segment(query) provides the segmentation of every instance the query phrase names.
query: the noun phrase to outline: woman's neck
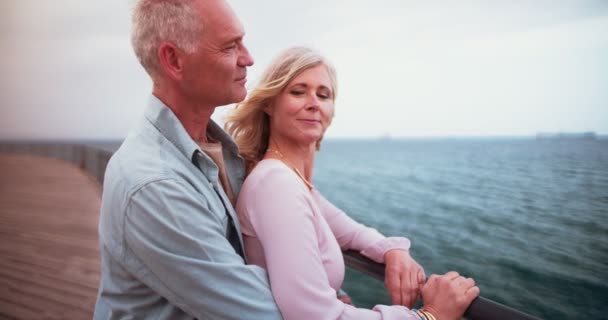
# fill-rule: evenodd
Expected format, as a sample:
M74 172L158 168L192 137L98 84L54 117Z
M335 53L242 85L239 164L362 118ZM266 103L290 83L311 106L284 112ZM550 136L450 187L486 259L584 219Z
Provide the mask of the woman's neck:
M271 158L280 160L303 175L303 178L310 182L313 174L314 158L316 150L316 144L314 143L307 145L296 144L292 142L282 139L277 139L270 136L269 145L264 159Z

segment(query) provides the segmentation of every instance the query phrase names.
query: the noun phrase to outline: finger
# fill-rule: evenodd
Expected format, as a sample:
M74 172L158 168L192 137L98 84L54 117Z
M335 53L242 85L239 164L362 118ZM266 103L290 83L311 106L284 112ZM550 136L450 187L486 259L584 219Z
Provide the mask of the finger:
M417 265L418 269L416 273L416 275L415 280L417 284L413 299L412 306L415 305L416 301L420 298L422 298L422 290L425 285L426 277L424 270L420 265Z
M411 309L413 304L411 300L411 295L405 292L401 292L401 297L402 301L401 305L408 307L410 309Z
M416 301L416 295L412 294L408 297L407 296L408 301L405 305L408 309L412 309Z
M353 305L352 301L350 297L346 295L344 295L337 298L342 301L342 302L346 304Z
M468 289L464 292L465 296L469 302L469 303L475 299L480 293L480 289L476 286L474 286Z
M402 274L401 281L401 286L399 292L401 299L401 304L409 308L410 299L409 294L409 280L407 272L406 274Z
M413 271L408 273L409 282L409 286L405 289L407 289L407 294L408 302L407 307L411 309L415 303L417 298L420 286L420 284L418 280L418 271L414 270Z
M417 287L416 289L412 291L412 294L410 304L410 309L414 307L416 303L420 296L421 291L421 287Z
M403 305L411 309L415 301L415 293L414 293L416 289L412 287L412 285L413 284L405 282L409 280L407 280L403 279L402 282L401 293L402 305Z
M468 289L469 288L473 287L475 284L475 283L474 279L470 278L465 278L462 282L462 286Z
M461 276L456 272L455 271L451 271L445 274L445 275L448 279L453 280L454 280Z
M400 276L396 276L391 272L392 273L387 273L385 280L385 285L389 294L391 297L392 303L396 305L401 305L402 303L401 290L401 281L399 277Z
M408 272L408 277L410 288L414 289L418 288L419 281L418 280L419 276L418 275L419 271L414 269L410 272Z
M426 278L424 270L421 266L419 270L418 269L417 278L419 284L423 284L425 282Z

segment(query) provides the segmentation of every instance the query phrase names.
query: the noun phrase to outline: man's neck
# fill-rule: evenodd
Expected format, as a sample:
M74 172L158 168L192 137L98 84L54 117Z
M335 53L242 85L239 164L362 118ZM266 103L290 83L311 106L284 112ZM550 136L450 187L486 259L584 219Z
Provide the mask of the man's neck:
M188 99L182 95L178 94L171 90L160 90L156 85L152 93L171 109L187 132L192 139L197 142L208 142L207 137L207 129L211 116L215 109L215 107L202 105Z

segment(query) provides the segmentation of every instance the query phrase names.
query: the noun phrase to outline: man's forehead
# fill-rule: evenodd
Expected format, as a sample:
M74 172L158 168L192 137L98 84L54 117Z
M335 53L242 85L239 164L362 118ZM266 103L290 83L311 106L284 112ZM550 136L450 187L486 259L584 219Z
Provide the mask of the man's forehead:
M204 30L212 30L223 38L238 38L243 37L245 32L242 24L230 6L224 0L212 0L208 1L199 1L201 4L200 8L204 26Z

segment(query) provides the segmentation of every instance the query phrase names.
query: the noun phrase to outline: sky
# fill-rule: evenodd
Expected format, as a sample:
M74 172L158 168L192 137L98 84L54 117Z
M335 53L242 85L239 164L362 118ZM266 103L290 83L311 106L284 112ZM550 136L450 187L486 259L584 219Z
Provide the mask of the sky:
M510 136L534 135L538 132L573 132L592 131L608 135L608 0L472 0L450 1L369 0L301 1L269 0L229 0L246 29L245 43L255 59L255 65L249 69L248 88L252 88L273 57L288 46L305 45L317 49L333 62L338 72L338 95L335 118L327 133L328 138L381 137ZM0 43L3 55L0 59L0 139L122 139L140 118L151 90L151 82L133 54L129 39L131 10L135 0L53 0L3 0L0 4ZM213 118L220 123L231 106L217 108Z

